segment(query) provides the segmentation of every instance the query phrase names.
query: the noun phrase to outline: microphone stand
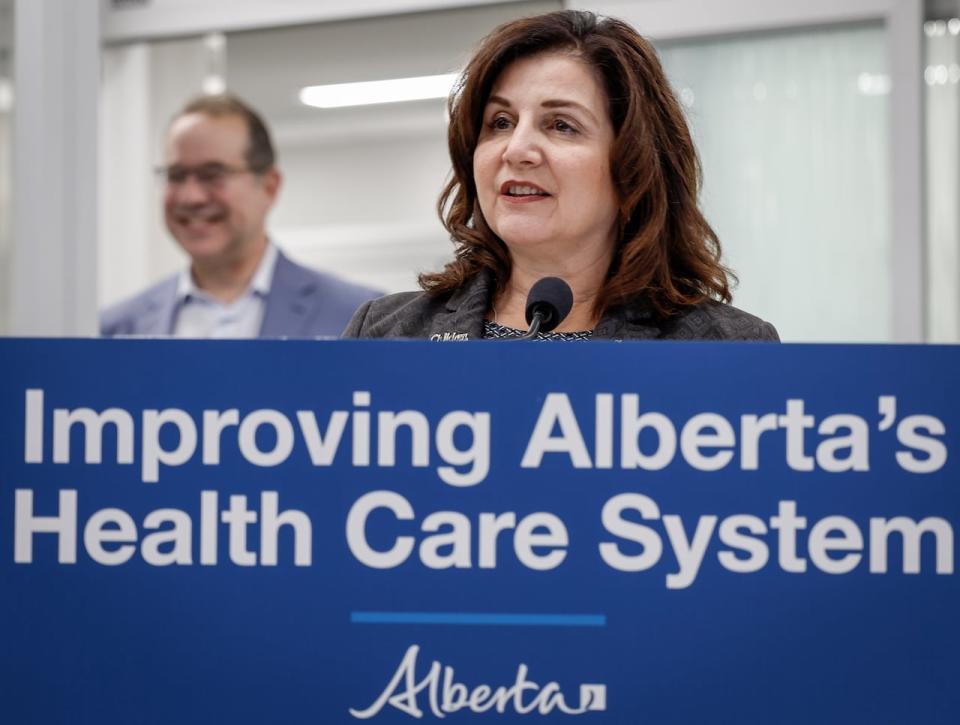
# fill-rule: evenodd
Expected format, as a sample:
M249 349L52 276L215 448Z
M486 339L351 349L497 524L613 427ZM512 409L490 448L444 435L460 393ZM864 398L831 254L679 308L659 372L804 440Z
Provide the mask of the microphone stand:
M531 340L535 339L539 332L545 317L544 313L539 310L533 313L528 331L522 336L515 339L520 340Z

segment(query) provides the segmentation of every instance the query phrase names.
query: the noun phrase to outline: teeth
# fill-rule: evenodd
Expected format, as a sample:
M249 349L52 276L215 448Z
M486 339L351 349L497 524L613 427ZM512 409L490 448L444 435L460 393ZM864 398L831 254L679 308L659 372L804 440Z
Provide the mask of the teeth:
M535 187L523 185L513 185L508 188L508 194L516 196L535 195L543 195L543 192Z
M179 215L177 218L179 222L184 224L197 223L213 223L217 221L220 213L212 212L210 213L188 213Z

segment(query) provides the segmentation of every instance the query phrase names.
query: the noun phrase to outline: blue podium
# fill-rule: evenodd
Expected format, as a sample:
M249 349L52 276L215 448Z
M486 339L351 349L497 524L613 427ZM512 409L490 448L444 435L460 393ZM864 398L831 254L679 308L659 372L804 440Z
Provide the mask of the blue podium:
M41 340L6 339L0 350L0 723L325 723L374 722L821 723L960 723L960 599L955 528L960 520L960 348L947 346L838 346L688 343L529 344L516 342Z

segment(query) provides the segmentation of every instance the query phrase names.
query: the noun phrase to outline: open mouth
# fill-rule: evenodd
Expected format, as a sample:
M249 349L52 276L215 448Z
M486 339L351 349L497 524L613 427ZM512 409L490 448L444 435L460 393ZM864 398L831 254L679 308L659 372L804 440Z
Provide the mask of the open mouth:
M511 183L509 182L501 187L501 193L507 196L516 198L535 197L539 198L551 196L547 192L534 185L529 184Z
M219 223L225 219L225 214L218 212L212 213L184 213L175 215L175 219L178 224L185 227L199 227L211 224Z

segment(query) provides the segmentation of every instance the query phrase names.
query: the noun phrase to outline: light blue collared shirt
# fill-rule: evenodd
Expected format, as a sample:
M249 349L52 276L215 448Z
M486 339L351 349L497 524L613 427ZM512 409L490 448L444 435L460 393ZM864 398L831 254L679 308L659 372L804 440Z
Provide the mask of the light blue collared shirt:
M181 272L178 282L176 319L173 329L173 336L183 338L207 338L216 339L231 338L248 339L258 337L263 320L267 296L270 290L278 254L277 247L269 243L249 285L242 295L229 304L224 304L196 286L189 267Z

